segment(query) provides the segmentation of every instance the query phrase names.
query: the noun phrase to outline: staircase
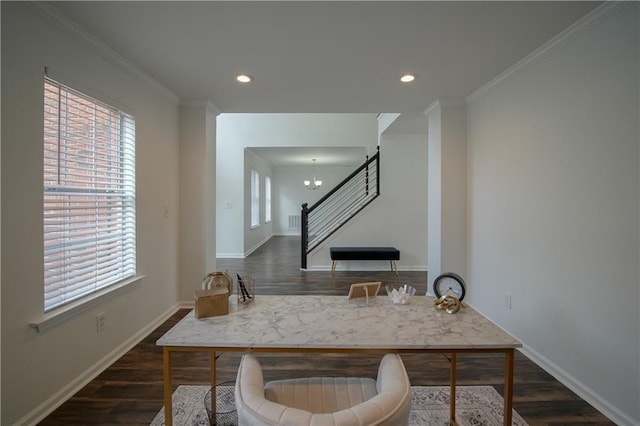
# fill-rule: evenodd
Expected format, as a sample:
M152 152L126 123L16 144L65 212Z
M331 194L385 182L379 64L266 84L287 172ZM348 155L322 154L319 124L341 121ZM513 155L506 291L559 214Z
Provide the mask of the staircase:
M307 269L307 256L311 252L361 211L376 198L380 195L380 182L379 178L380 166L379 158L380 154L378 146L378 152L369 159L368 155L365 162L327 194L309 208L307 203L302 204L301 219L301 269Z

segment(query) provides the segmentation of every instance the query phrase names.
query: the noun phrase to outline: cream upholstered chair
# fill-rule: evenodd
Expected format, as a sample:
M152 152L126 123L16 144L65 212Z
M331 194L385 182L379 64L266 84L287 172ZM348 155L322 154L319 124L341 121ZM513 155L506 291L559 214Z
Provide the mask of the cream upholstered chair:
M388 354L383 357L379 367L377 381L370 378L333 378L321 377L273 381L264 385L261 366L255 356L246 353L240 362L235 388L235 397L239 425L255 426L272 425L288 425L292 426L311 425L325 426L404 425L408 424L411 402L411 391L409 379L400 356L393 354Z

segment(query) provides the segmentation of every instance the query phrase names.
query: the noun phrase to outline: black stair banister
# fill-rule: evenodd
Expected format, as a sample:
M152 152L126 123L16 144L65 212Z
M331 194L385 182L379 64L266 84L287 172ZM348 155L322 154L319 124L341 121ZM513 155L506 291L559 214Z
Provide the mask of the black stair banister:
M348 176L341 182L335 186L332 190L315 203L313 206L308 209L310 212L314 210L327 199L340 189L347 183L365 169L367 169L370 163L375 162L376 164L376 168L379 169L379 146L378 151L373 157L369 159L368 156L366 162ZM379 194L379 182L378 185L377 183Z
M310 207L306 203L302 205L301 218L301 269L307 269L307 255L316 248L380 195L380 154L379 147L377 153L371 158L367 157L365 163L360 166L319 200ZM375 186L375 192L371 191Z

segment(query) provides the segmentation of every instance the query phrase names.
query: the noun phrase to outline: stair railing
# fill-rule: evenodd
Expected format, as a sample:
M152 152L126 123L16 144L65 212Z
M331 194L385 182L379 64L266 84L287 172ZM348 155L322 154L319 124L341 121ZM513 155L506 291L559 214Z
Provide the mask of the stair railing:
M307 269L307 255L355 216L380 195L380 154L378 146L378 152L371 158L367 157L365 162L313 205L309 208L307 203L302 204L301 219L301 269Z

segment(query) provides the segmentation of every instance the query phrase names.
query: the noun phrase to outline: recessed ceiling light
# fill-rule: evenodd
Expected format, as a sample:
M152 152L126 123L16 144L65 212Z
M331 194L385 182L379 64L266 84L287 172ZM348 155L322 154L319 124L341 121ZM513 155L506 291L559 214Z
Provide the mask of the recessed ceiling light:
M400 79L400 81L404 83L408 83L412 82L416 79L416 75L414 74L404 74Z
M236 80L241 83L249 83L253 81L253 76L246 74L242 73L235 76Z

